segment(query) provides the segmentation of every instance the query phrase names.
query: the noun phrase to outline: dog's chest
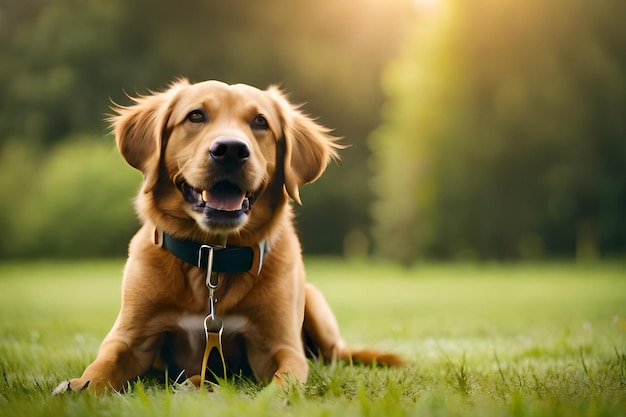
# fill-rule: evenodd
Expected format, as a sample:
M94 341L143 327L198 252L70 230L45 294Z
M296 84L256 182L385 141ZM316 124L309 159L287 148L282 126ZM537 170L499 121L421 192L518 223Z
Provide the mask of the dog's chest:
M217 284L213 294L215 310L215 313L223 317L238 314L246 295L250 293L254 286L254 281L246 274L221 274L217 280L214 276L213 282ZM184 280L185 284L181 294L176 303L180 312L188 312L193 315L204 315L202 318L211 313L211 302L210 291L207 284L206 270L193 268L186 272Z

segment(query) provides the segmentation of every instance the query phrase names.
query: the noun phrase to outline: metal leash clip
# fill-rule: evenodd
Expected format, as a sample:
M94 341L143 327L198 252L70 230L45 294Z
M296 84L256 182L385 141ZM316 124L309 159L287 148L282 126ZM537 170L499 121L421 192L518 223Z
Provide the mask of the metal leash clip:
M206 284L209 290L210 312L204 321L204 327L206 339L206 345L202 363L201 378L200 386L202 390L204 387L209 356L213 350L217 351L221 360L223 371L222 377L226 379L226 368L222 345L223 321L215 314L215 307L217 300L215 297L215 292L218 288L220 284L220 276L212 271L213 265L214 251L222 248L225 246L218 246L202 245L199 251L198 264L199 266L206 251L207 263L207 267Z

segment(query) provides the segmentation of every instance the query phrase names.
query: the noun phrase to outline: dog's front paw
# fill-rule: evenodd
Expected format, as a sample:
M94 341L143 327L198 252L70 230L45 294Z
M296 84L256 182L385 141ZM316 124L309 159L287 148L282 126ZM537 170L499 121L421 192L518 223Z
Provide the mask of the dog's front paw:
M86 381L78 378L77 379L73 379L69 381L63 381L52 391L52 395L55 396L62 394L68 391L73 392L79 392L85 389L91 384L89 380Z

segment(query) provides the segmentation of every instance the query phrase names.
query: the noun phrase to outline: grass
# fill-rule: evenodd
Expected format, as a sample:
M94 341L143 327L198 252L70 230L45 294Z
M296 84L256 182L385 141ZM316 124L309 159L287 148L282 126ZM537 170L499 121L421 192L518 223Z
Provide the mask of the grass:
M412 364L400 369L312 364L308 384L281 390L262 387L251 381L228 381L209 394L177 384L165 386L147 378L130 386L129 392L98 397L85 393L53 397L49 394L59 381L78 375L95 356L100 342L114 321L119 307L119 284L123 265L122 261L0 263L0 416L196 416L201 415L244 416L626 416L626 268L625 264L467 265L429 265L406 270L388 265L310 258L307 263L309 279L323 290L336 313L346 339L353 345L371 345L403 354Z

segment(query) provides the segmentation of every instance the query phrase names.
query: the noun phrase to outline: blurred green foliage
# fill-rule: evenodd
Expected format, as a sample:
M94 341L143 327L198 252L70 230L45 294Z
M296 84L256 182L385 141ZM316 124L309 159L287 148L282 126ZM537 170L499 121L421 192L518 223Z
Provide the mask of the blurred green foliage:
M312 115L351 145L315 185L303 189L297 220L306 252L367 255L372 238L378 254L409 264L423 258L502 259L557 257L593 258L626 254L626 43L621 22L626 6L621 0L592 3L582 0L480 0L316 1L247 1L187 0L181 3L113 0L7 0L0 3L0 213L0 257L124 255L127 240L137 226L130 202L141 176L123 163L115 150L104 121L111 102L129 104L125 91L132 95L162 88L181 75L196 81L213 79L257 85L279 84Z
M0 222L3 232L0 236L0 250L4 257L65 257L124 256L129 240L138 227L133 211L132 199L141 181L141 175L126 165L118 155L113 143L105 138L80 135L57 146L45 155L41 155L29 145L13 143L4 146L0 159L3 169L12 173L13 177L1 176L0 190L4 196L11 194L12 198L3 198L0 202Z
M589 258L622 255L626 252L626 47L623 25L626 3L619 0L589 2L584 0L526 1L466 0L425 2L422 16L399 58L387 70L383 82L389 99L384 109L384 122L371 139L377 198L372 210L379 253L408 264L425 257L487 259L535 258L549 256Z
M129 104L125 91L133 95L163 88L176 77L184 76L196 81L219 79L230 83L243 82L263 88L271 84L281 85L294 103L305 103L304 110L353 145L342 154L341 168L334 164L320 181L302 194L304 205L299 211L298 223L307 252L342 252L344 236L354 230L369 231L368 203L372 198L368 187L367 136L379 121L379 108L383 99L379 81L382 68L398 49L412 17L410 2L387 3L367 0L358 4L331 0L307 1L186 0L178 3L143 0L8 0L0 2L0 143L3 163L0 173L3 235L0 256L94 256L125 252L126 238L119 240L134 221L129 204L129 182L139 186L139 179L108 156L94 141L72 145L79 132L98 137L109 129L104 122L111 102ZM85 241L82 236L89 228L102 238L97 242ZM106 184L90 185L89 180L99 180ZM92 199L104 199L102 206Z

